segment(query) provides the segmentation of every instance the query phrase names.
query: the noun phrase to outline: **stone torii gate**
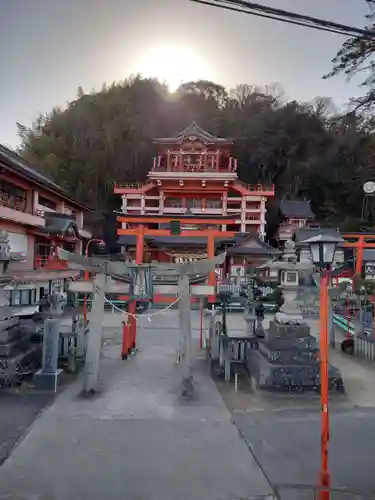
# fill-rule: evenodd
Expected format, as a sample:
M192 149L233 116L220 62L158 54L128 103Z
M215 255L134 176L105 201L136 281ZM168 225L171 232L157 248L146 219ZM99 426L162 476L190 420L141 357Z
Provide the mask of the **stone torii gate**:
M69 262L70 266L96 274L94 280L86 281L72 282L69 287L70 291L93 294L93 298L90 317L90 331L87 344L83 393L90 394L97 392L98 386L99 363L102 344L102 335L105 293L134 294L138 299L147 288L146 272L159 270L174 271L179 275L178 286L179 314L180 349L180 365L182 370L181 395L186 396L191 395L193 388L193 378L191 358L191 346L192 342L191 327L190 302L191 292L190 288L189 275L196 276L197 274L206 275L213 271L217 265L224 263L225 259L225 252L211 259L203 259L195 262L179 264L132 264L120 262L112 262L98 258L78 256L62 249L58 249L58 257ZM133 280L129 283L109 283L108 276L122 276L127 269L133 271ZM194 286L197 296L210 296L215 293L214 286ZM133 326L135 331L135 317Z

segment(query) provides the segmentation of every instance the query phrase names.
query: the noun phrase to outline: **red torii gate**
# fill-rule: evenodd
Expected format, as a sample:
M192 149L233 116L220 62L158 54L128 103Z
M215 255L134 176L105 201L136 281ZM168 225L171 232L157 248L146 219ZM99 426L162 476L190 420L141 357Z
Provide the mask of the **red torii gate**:
M356 240L354 241L345 241L343 246L347 248L352 248L356 250L355 255L355 275L361 275L362 271L363 261L363 252L365 248L375 248L375 234L371 233L345 233L343 235L344 239L349 240ZM373 240L373 242L369 242L365 240Z
M136 236L136 264L142 264L144 255L144 244L145 236L174 236L170 229L152 229L145 227L148 224L170 223L176 221L200 225L209 225L216 226L224 224L236 224L237 214L230 216L215 216L199 217L195 216L151 215L132 215L122 214L117 217L117 221L121 223L134 224L139 226L135 228L123 229L117 229L118 236L127 235ZM219 237L223 238L232 238L236 235L234 231L223 231L215 227L196 230L181 230L177 236L200 237L207 237L207 249L208 259L215 257L215 238ZM127 326L130 337L133 341L133 348L136 344L136 322L134 317L129 314L128 318ZM215 271L209 273L208 285L216 286L216 278ZM136 301L134 300L129 303L129 313L136 314ZM209 302L215 302L215 296L209 296Z

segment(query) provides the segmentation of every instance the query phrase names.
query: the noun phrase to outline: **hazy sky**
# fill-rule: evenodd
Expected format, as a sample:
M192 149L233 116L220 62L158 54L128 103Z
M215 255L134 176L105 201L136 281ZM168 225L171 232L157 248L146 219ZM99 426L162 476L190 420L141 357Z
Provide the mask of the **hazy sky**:
M79 84L87 91L101 87L103 83L123 79L132 73L142 72L147 76L157 76L168 81L175 86L181 81L199 78L211 79L228 87L241 83L264 85L276 82L281 84L290 98L309 100L315 96L331 96L337 104L342 104L359 92L356 82L347 83L343 76L326 81L320 77L331 69L330 60L345 38L341 36L207 7L182 0L0 0L0 65L1 69L0 116L0 144L17 145L16 121L29 125L40 112L45 112L74 98ZM364 0L257 0L263 4L276 6L356 26L363 27L368 8Z

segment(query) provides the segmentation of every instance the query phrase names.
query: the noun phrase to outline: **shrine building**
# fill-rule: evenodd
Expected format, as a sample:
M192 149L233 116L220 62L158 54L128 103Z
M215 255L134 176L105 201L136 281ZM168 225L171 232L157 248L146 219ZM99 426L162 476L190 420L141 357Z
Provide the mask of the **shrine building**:
M274 196L274 186L249 185L239 181L237 173L237 160L232 153L234 140L215 137L194 123L173 137L154 139L157 153L146 182L135 184L115 183L114 193L121 195L122 201L121 212L118 212L118 242L130 260L135 258L137 231L142 226L144 248L142 257L143 261L174 262L189 261L206 257L230 247L229 266L242 274L241 269L262 257L267 259L277 251L264 242L266 230L266 203L269 198ZM216 230L214 237L214 250L207 249L208 234L213 234ZM177 222L180 230L173 230L172 225ZM232 272L228 268L225 274Z

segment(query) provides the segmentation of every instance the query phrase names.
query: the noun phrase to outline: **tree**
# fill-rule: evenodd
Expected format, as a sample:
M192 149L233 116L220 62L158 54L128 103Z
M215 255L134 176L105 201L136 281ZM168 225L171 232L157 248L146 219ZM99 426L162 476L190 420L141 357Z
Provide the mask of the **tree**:
M79 199L95 208L100 213L119 207L120 198L113 196L113 181L130 182L144 180L150 168L154 153L153 138L173 135L194 121L213 134L235 139L235 154L239 161L238 178L247 183L275 184L278 200L282 197L310 199L319 221L338 227L359 227L367 221L361 221L362 184L375 176L375 138L371 127L354 113L339 117L331 100L321 97L308 104L285 100L283 91L276 85L263 89L250 85L240 85L229 91L214 82L200 80L182 84L175 94L170 94L167 88L156 80L134 76L123 81L103 86L100 91L85 94L81 87L77 92L77 98L64 109L55 108L50 113L41 115L30 129L19 124L22 155ZM267 207L270 221L277 208L277 199Z
M373 109L375 102L375 63L374 59L375 47L375 23L373 22L374 14L366 15L368 23L365 27L366 31L374 33L374 37L365 38L361 37L352 37L345 41L336 55L332 60L333 68L331 72L323 77L328 78L343 73L349 78L360 73L364 75L361 85L362 88L366 89L364 95L357 98L353 98L351 102L355 109L365 114Z

